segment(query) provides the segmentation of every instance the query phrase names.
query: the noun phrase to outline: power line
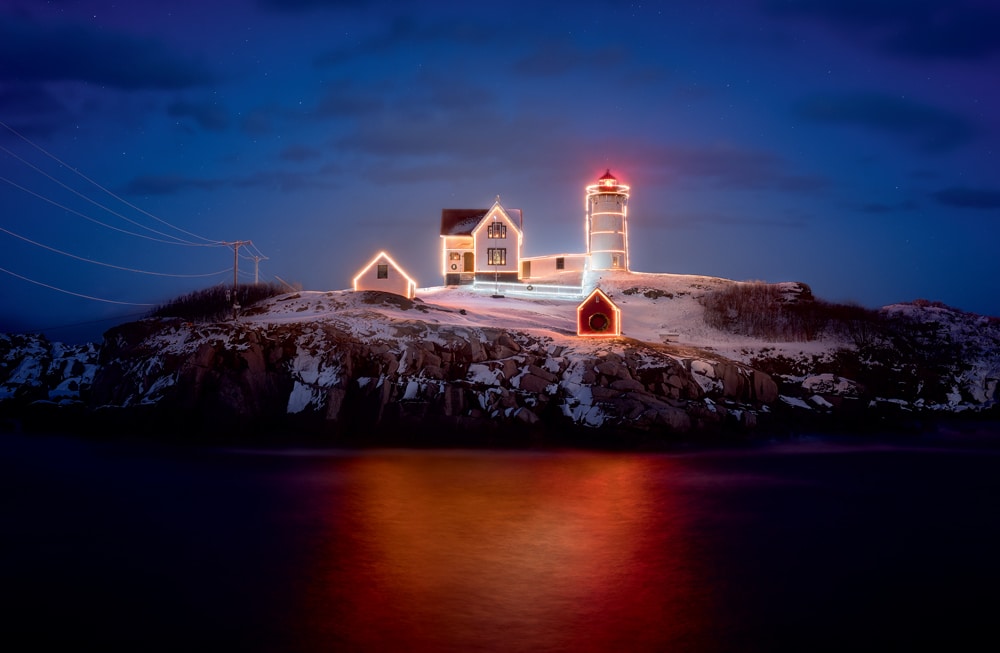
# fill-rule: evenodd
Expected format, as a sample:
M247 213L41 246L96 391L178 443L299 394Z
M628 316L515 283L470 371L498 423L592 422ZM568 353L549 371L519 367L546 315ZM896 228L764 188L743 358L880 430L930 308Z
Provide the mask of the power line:
M107 224L73 209L22 186L4 177L0 176L0 180L4 182L70 213L78 216L99 225L118 232L137 237L161 243L174 245L183 244L175 240L171 241L161 239L150 236L129 231ZM201 244L191 243L195 246L214 247L223 246L221 242Z
M276 279L292 292L298 292L296 288L280 277L274 274L274 278Z
M2 126L24 141L50 158L79 176L113 198L166 226L185 234L212 244L219 244L217 240L209 239L178 227L146 211L122 198L111 191L77 170L18 132L3 121L0 121L0 126Z
M74 189L1 145L0 148L9 155L66 189L85 200L114 215L141 228L174 240L166 241L124 230L99 221L83 214L22 186L4 177L0 177L1 180L19 189L65 210L105 227L130 235L168 244L182 244L194 246L229 246L227 242L209 239L176 226L135 205L114 193L78 170L60 159L1 120L0 125L37 150L110 196L129 207L175 230L207 242L203 244L191 242L173 235L163 233L133 220L105 206ZM259 264L259 260L268 259L251 241L246 242L258 254L254 264ZM252 256L240 255L237 248L237 254L246 258L254 260Z
M115 265L75 255L38 242L0 227L0 231L36 246L73 259L93 264L115 269L136 273L156 276L180 278L200 278L214 276L230 271L228 267L224 269L210 273L196 274L176 274L155 272Z
M263 259L267 259L268 257L263 254L260 250L255 244L251 242L250 247L257 255L258 256Z
M0 146L1 151L82 199L103 210L142 229L163 237L158 238L124 229L98 220L5 177L0 176L0 180L26 193L51 204L71 214L120 233L166 244L210 247L231 246L234 252L233 279L234 289L238 286L239 271L238 260L240 256L255 261L254 279L257 280L259 261L268 259L250 240L228 242L209 239L176 226L135 205L114 193L20 133L0 119L0 125L32 147L101 191L125 205L174 230L205 242L199 243L157 230L127 217L77 190L5 147ZM231 268L204 274L177 274L156 272L120 266L76 255L33 240L1 227L0 231L28 243L66 257L101 266L141 274L179 278L211 277L226 272ZM140 306L153 306L151 304L119 301L78 293L28 278L0 267L0 271L33 284L77 297L110 303ZM250 254L240 253L240 247L246 247Z
M141 303L113 300L82 294L67 290L26 277L0 267L0 271L14 277L33 284L53 290L66 294L90 300L119 305L146 306L155 306L158 304L148 303Z
M205 246L205 244L197 243L158 231L129 218L119 213L74 189L68 185L14 153L5 147L0 146L0 150L2 150L12 157L16 159L70 192L98 207L125 221L156 234L164 237L174 239L177 244L181 244L195 246ZM15 184L5 179L8 183Z
M102 226L125 234L167 244L181 244L191 246L230 246L225 241L214 241L183 230L126 201L92 180L28 139L0 120L0 124L26 142L116 199L142 213L174 229L206 241L206 243L195 243L151 228L125 216L96 201L64 183L1 145L1 150L60 186L96 206L138 227L172 240L163 240L125 230L100 221L68 207L23 186L5 177L0 176L0 180L25 192L54 205L66 211ZM259 265L259 261L267 258L250 240L247 244L258 254L254 256L237 254L249 260L255 260L255 265Z

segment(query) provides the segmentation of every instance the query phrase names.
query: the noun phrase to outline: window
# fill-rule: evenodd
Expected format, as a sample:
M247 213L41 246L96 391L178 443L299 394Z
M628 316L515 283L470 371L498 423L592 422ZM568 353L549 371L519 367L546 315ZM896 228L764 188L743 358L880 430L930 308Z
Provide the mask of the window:
M506 224L499 222L491 222L488 226L488 238L495 239L506 239Z
M488 248L487 252L488 264L491 265L499 265L501 266L506 265L506 248Z
M555 261L555 266L557 270L564 270L565 268L565 258L563 257L557 257Z
M597 312L589 316L588 323L591 329L598 332L606 331L611 325L611 321L605 313Z
M457 252L451 252L449 255L449 260L452 261L458 261L462 259L461 253Z
M388 279L388 264L379 264L377 267L377 279Z

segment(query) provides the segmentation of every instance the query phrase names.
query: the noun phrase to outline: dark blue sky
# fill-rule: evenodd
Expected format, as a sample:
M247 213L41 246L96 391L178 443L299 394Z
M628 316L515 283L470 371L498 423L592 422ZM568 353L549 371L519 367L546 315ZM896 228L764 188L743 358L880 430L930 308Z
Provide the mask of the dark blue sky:
M384 2L307 0L71 1L5 0L0 11L0 122L0 195L0 330L46 330L54 340L89 336L178 294L232 280L232 251L213 241L253 240L264 279L280 278L313 290L348 288L353 273L383 247L424 286L441 284L438 224L442 208L488 207L499 193L503 205L525 212L525 255L583 251L583 189L609 168L634 189L629 212L633 270L810 283L819 297L876 306L923 297L984 314L1000 315L1000 164L1000 8L986 0L787 0L556 3ZM23 279L77 293L122 304L83 299Z

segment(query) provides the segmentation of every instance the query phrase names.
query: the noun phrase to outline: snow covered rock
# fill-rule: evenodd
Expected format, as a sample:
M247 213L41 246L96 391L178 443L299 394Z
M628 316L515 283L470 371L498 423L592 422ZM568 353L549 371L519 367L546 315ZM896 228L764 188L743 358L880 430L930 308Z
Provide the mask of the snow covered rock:
M519 437L560 437L571 441L581 433L670 435L727 428L748 429L773 424L787 411L823 416L851 411L895 409L931 413L987 410L997 404L1000 373L1000 326L997 321L926 303L888 307L860 345L828 335L816 342L772 343L724 333L705 324L698 297L735 283L711 278L628 274L620 278L609 275L601 283L622 306L625 337L593 339L575 337L575 302L508 298L499 301L462 290L431 289L415 301L374 292L303 292L273 298L249 308L237 321L195 324L173 319L141 320L109 330L101 347L67 348L36 337L4 336L0 342L5 354L0 372L0 405L29 401L86 403L95 414L136 416L164 432L312 429L338 437L379 432L407 445L433 441L434 436L456 431L486 443ZM785 304L814 301L803 284L784 284L780 289ZM664 344L659 335L667 325L679 334L675 342Z
M91 343L73 346L50 342L42 335L18 335L0 334L0 402L8 402L21 405L36 401L49 401L61 404L73 404L85 401L98 366L98 347Z

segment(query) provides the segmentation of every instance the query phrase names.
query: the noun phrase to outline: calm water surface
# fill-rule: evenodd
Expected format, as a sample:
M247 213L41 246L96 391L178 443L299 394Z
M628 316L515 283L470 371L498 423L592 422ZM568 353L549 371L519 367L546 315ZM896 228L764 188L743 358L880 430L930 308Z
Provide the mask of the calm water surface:
M892 445L810 439L738 449L666 454L398 451L353 452L170 447L0 434L0 646L3 650L226 651L794 651L887 649L1000 650L1000 449L898 439Z

